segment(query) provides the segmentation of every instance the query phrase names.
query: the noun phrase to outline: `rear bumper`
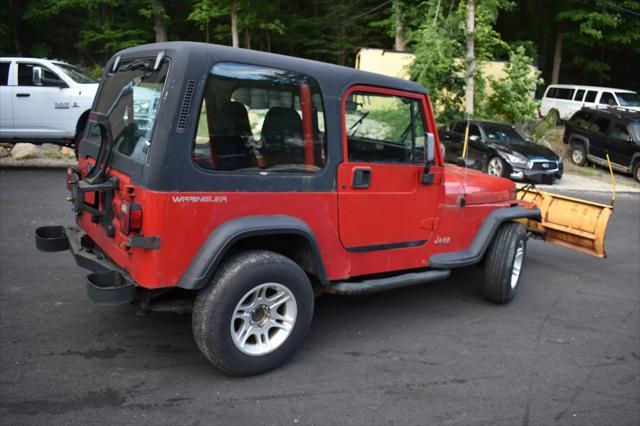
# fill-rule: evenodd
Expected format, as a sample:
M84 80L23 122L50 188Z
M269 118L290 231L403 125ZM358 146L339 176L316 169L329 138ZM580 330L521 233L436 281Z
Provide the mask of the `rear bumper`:
M137 286L127 273L102 254L90 237L77 227L49 226L36 228L35 235L36 246L40 251L49 252L56 252L69 250L79 266L93 272L86 277L87 294L92 301L99 304L121 304L128 303L136 299Z

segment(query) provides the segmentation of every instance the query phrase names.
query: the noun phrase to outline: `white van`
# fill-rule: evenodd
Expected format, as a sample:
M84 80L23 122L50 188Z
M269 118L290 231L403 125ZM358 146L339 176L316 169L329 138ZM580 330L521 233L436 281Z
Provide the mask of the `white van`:
M16 140L20 139L32 141L50 140L55 141L73 141L81 130L91 107L98 87L97 82L77 68L64 62L44 59L14 57L0 57L0 140Z
M572 115L583 107L620 107L633 110L640 110L640 96L635 92L628 90L604 87L560 84L548 86L541 101L540 112L544 118L550 113L558 116L561 120L568 120Z

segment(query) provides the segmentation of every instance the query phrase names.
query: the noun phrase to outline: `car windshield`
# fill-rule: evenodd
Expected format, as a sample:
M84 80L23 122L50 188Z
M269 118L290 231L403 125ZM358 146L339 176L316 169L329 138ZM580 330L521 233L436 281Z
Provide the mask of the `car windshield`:
M153 71L153 60L143 60L139 59L123 63L115 73L109 73L100 89L94 110L109 117L114 147L114 151L141 163L145 161L148 150L151 145L153 129L160 102L161 95L169 67L169 61L165 60L163 64L157 71ZM89 134L89 139L99 143L101 134L99 126L93 125Z
M529 142L529 138L528 138L514 127L510 125L506 124L489 124L483 126L486 136L489 141L507 143L518 143Z
M615 92L618 99L620 106L627 107L640 107L640 95L636 93L620 92Z
M84 72L78 68L74 66L68 64L60 63L55 64L68 76L77 83L82 84L92 84L97 83L97 81Z

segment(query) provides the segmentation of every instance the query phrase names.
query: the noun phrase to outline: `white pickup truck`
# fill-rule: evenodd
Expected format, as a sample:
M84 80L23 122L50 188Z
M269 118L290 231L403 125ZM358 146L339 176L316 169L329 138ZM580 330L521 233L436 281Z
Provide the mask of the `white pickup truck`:
M60 61L33 58L13 57L0 57L0 140L57 141L72 143L83 128L98 87L97 82L76 67Z

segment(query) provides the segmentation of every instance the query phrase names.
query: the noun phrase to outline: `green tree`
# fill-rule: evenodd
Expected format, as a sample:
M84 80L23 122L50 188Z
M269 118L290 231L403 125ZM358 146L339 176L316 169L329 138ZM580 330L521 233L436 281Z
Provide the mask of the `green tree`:
M524 46L519 46L510 52L509 61L505 68L506 78L498 80L492 77L487 77L493 92L487 99L487 113L493 117L502 119L512 123L524 124L535 119L535 112L540 103L532 97L536 87L544 82L540 77L540 72L532 68L532 59L527 55Z

